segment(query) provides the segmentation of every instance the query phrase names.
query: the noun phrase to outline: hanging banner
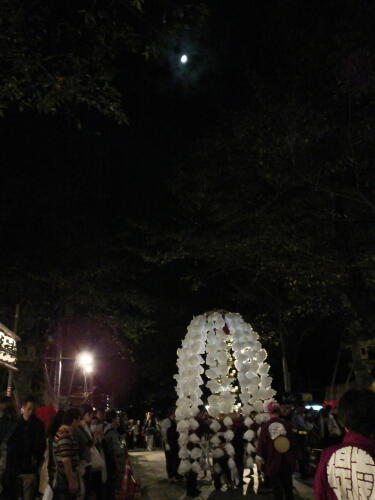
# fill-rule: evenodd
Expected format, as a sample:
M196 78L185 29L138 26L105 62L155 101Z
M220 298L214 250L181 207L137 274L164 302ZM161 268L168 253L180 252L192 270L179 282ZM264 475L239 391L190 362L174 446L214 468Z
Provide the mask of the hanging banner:
M1 365L14 370L17 370L16 366L17 356L17 342L21 339L11 331L4 325L0 322L0 365Z

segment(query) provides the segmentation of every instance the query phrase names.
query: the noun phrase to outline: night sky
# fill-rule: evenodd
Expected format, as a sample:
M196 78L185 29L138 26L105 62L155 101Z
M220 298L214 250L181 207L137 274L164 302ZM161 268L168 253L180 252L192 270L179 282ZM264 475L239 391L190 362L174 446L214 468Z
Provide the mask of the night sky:
M320 399L331 379L339 343L373 335L374 256L374 137L374 51L374 1L225 1L197 2L204 7L200 13L191 10L191 2L176 1L187 21L168 31L175 21L169 2L145 2L143 13L136 18L135 28L156 50L148 59L140 50L116 49L110 83L118 90L129 124L119 124L111 117L80 104L45 114L32 105L20 111L17 99L6 103L0 123L2 137L0 155L1 321L12 327L15 304L22 303L21 337L38 343L41 354L47 338L53 339L61 322L68 319L75 337L95 339L104 329L116 346L119 361L109 378L120 405L161 406L172 400L175 352L193 315L217 308L239 312L259 331L269 352L277 389L282 390L279 331L285 331L294 392L312 392ZM338 382L346 380L349 357L344 353L338 373ZM107 365L99 367L98 381L108 392ZM67 36L66 51L76 51ZM188 54L188 64L180 64L181 54ZM32 42L25 52L36 50ZM87 9L91 2L80 2Z

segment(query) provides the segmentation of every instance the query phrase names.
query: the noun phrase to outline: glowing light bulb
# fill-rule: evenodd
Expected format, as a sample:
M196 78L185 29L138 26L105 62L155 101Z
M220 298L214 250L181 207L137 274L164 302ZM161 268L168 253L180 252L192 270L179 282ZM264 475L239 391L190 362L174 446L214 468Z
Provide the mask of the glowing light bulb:
M78 364L85 373L92 373L93 371L93 361L94 363L93 355L90 353L84 352L80 354L79 355L77 359L78 363Z
M185 54L183 54L180 59L180 61L182 64L186 64L188 61L188 56Z

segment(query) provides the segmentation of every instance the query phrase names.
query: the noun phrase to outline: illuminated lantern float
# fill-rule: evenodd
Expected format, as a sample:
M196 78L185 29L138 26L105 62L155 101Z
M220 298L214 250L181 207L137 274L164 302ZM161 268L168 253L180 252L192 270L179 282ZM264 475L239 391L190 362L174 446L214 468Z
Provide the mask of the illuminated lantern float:
M177 362L178 374L174 376L177 381L176 391L178 396L176 409L177 429L179 433L180 457L179 474L186 474L191 470L198 474L201 469L200 457L202 456L201 441L195 432L200 425L195 418L199 412L199 407L204 404L202 400L203 394L209 393L206 407L212 420L210 427L212 434L210 446L214 459L227 455L229 469L236 470L232 441L234 434L232 430L233 421L229 415L234 412L242 414L247 430L244 434L246 457L245 466L252 468L253 462L251 455L254 451L254 432L250 428L253 423L250 413L256 412L255 420L259 424L268 420L267 407L273 400L275 393L271 386L273 380L269 375L269 365L266 361L267 353L258 340L259 336L239 313L219 312L211 312L193 318L189 326L181 347L177 352L178 358ZM225 440L224 451L217 433L219 431ZM224 433L218 418L222 421L226 429Z

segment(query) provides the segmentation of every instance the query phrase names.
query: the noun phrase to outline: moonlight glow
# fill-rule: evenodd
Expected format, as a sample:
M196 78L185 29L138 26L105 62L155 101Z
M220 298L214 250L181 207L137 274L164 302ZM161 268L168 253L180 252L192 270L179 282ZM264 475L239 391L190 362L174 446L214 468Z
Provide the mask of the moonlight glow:
M186 64L188 61L188 56L185 54L183 54L180 59L180 61L182 64Z

